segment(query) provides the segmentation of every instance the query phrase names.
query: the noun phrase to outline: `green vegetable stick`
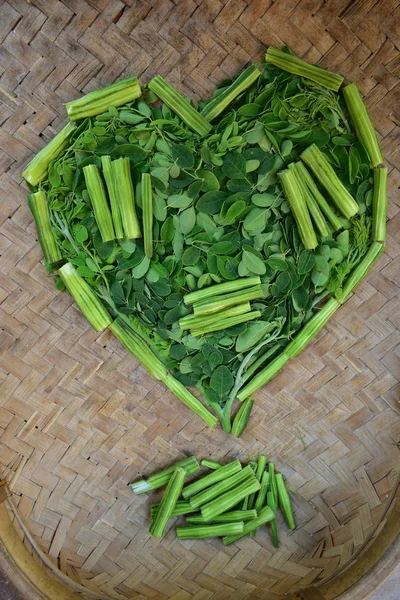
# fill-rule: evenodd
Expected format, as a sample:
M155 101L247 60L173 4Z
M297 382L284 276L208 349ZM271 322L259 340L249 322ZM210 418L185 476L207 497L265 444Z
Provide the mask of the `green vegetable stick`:
M38 190L40 191L28 195L28 204L36 225L39 240L46 263L51 267L62 259L61 253L57 243L50 219L47 197L43 190Z
M67 147L69 142L69 138L76 128L75 123L68 123L45 147L41 149L25 168L22 173L23 178L32 186L36 186L45 179L51 162L58 158Z
M264 455L260 455L257 462L257 467L255 473L256 479L261 483L262 478L263 474L266 464L266 458ZM255 497L256 499L256 495L255 493L249 496L248 509L252 509L254 507ZM261 487L260 490L261 492Z
M103 155L101 158L103 175L106 183L111 209L112 219L114 227L115 235L117 239L122 239L124 235L121 216L116 193L112 167L111 162L111 157L107 155Z
M329 194L337 207L348 220L358 212L358 205L354 199L339 179L334 170L321 150L313 143L301 153L300 157L311 169L317 178Z
M154 354L142 337L135 333L122 319L118 318L108 327L115 336L128 351L133 356L143 365L154 378L160 380L189 408L203 419L208 425L213 426L217 423L217 418L188 390L168 372L165 366Z
M181 493L186 475L186 471L180 468L176 468L173 473L169 481L156 516L149 529L150 534L154 537L163 537L167 523L172 514L178 499Z
M206 326L191 329L191 335L194 337L206 334L211 332L223 330L233 326L240 323L246 322L257 319L262 316L260 311L252 311L250 312L236 316L222 319Z
M329 221L335 230L341 229L343 225L341 220L335 213L319 190L317 186L312 177L305 166L300 160L296 163L296 168L301 178L306 185L308 189L315 199L319 206L321 210Z
M195 109L189 104L179 92L165 81L161 76L158 75L149 82L148 87L173 111L194 131L200 136L204 136L211 131L211 124Z
M288 165L289 170L293 171L297 180L298 186L300 187L306 202L307 207L314 223L322 238L325 238L329 236L329 231L327 224L320 208L316 200L306 184L303 180L298 165L303 163L292 163Z
M218 469L223 466L219 463L215 461L207 459L203 459L201 462L201 465L210 469L214 470Z
M134 76L129 78L122 80L101 89L93 91L78 99L67 103L65 105L69 118L73 121L100 114L104 112L111 106L118 107L134 100L141 96L141 89L137 77Z
M153 205L151 181L151 175L147 173L143 173L142 178L142 200L143 222L143 232L145 253L148 258L151 258L153 254Z
M249 497L251 497L249 495L244 498L242 506L242 510L248 510ZM252 460L250 460L248 466L253 471L251 472L255 473L257 466L257 465L256 461Z
M96 331L102 331L112 323L112 318L96 294L86 281L79 275L72 264L68 262L59 269L58 272L68 291L74 299L82 313Z
M294 520L292 506L290 498L284 482L283 476L280 472L275 475L278 496L278 500L286 521L290 530L294 530L296 526Z
M171 516L174 517L191 513L195 512L195 509L191 505L189 501L178 500L173 511ZM150 510L151 518L154 519L159 511L160 503L150 505ZM185 470L188 475L187 468Z
M247 426L251 413L254 404L254 400L250 397L242 403L234 419L231 430L231 434L236 437L240 437L244 431Z
M184 301L186 305L195 303L215 296L219 296L226 293L235 292L241 289L250 288L260 284L261 280L259 276L252 277L240 278L233 281L229 281L222 284L215 285L189 293L184 296Z
M318 243L312 224L308 208L302 190L299 186L296 176L292 171L286 169L279 172L279 175L283 190L298 227L299 234L303 244L306 249L315 249Z
M221 523L244 522L252 520L257 517L257 513L254 509L252 510L243 510L229 511L218 516L213 519L211 523ZM186 521L191 524L198 524L196 525L208 524L201 515L191 515L186 517Z
M112 241L115 237L113 222L104 187L99 170L96 165L92 164L82 167L87 189L91 202L95 219L99 229L103 242Z
M258 514L266 502L267 493L269 488L271 477L269 472L265 471L262 473L261 482L260 480L261 487L256 499L255 505L255 509Z
M134 193L132 181L131 177L130 162L129 158L120 158L112 161L112 171L115 184L115 191L121 217L124 233L127 238L134 239L141 237L140 228L135 209Z
M194 313L196 317L205 316L218 312L235 305L242 304L255 299L262 298L264 295L260 284L245 290L241 290L220 296L216 296L212 298L193 304Z
M273 378L283 367L289 359L289 356L284 352L279 355L255 376L253 378L246 386L241 389L237 395L238 400L243 401Z
M297 356L308 344L325 325L333 314L340 306L340 302L332 297L318 312L314 314L311 318L289 344L285 347L285 352L288 356L293 357Z
M379 242L372 242L372 243L367 253L362 260L350 274L342 290L336 293L337 298L340 303L343 304L356 287L365 276L369 270L379 257L384 250L384 245Z
M190 484L184 488L182 494L185 499L195 495L204 489L220 481L229 477L237 472L242 470L241 464L239 460L236 460L220 468L206 476Z
M346 104L348 110L356 131L358 137L365 149L369 157L371 167L375 167L384 162L384 158L374 128L367 109L355 83L343 87L343 94Z
M277 549L279 545L276 518L276 513L278 504L278 500L274 493L268 490L267 495L267 504L270 509L274 511L275 518L270 522L271 526L271 529L273 545Z
M275 48L269 46L265 58L266 62L273 64L281 69L296 75L307 78L320 84L334 91L338 91L343 81L343 77L339 75L326 70L318 66L311 65L300 59L292 55Z
M251 307L249 302L245 302L245 303L229 308L221 313L220 312L212 314L212 315L197 317L194 314L186 316L179 320L179 324L182 330L199 328L206 327L216 322L221 320L222 313L225 319L226 318L240 315L245 313L251 311Z
M181 460L161 471L152 475L146 479L141 479L130 484L130 486L136 494L143 494L159 488L167 484L173 473L176 468L184 469L188 475L198 472L200 470L200 466L197 460L194 456L192 456Z
M252 469L248 466L242 470L237 472L231 476L222 480L207 488L199 492L190 498L191 505L196 509L203 505L220 496L229 490L238 486L252 477Z
M276 481L275 467L273 462L269 462L268 465L268 472L270 476L270 488L275 498L278 498L277 484Z
M176 531L178 539L199 539L220 536L242 535L244 530L244 522L234 522L234 523L200 525L194 525L181 527L177 527Z
M207 522L211 521L217 516L227 511L234 506L241 500L250 494L260 489L260 484L253 475L236 488L228 491L201 507L201 511L202 515Z
M261 72L257 64L253 63L236 78L233 83L206 104L201 113L208 121L212 121L214 119L239 95L251 86L260 76Z
M274 512L268 507L264 507L255 519L244 524L243 533L235 535L230 535L223 538L223 545L229 545L240 539L245 536L250 534L255 531L261 526L269 522L273 521L274 517Z
M382 242L386 241L386 229L387 207L387 178L388 172L387 168L378 168L374 170L373 206L372 214L372 240Z

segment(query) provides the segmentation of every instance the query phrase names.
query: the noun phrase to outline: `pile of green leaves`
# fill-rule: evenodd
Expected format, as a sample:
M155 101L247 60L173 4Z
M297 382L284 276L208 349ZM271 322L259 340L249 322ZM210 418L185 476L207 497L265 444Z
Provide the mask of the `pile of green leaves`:
M372 180L366 152L357 139L345 115L340 95L266 63L259 80L214 121L211 135L200 139L147 88L137 101L119 108L109 107L106 113L82 121L74 133L68 150L51 165L47 179L41 185L50 200L50 211L63 257L72 263L116 315L120 313L133 320L154 351L183 384L198 387L221 419L233 400L232 394L249 369L273 359L311 316L320 301L340 288L347 275L368 250L372 193ZM299 158L300 153L313 142L322 149L341 180L359 204L359 215L350 222L342 219L343 229L323 240L314 252L304 249L288 204L283 195L277 172ZM152 176L154 221L153 231L154 251L151 259L145 256L142 240L119 240L103 243L94 219L83 175L83 167L91 163L101 167L101 156L106 154L112 157L129 157L139 218L141 222L141 173L148 172ZM252 302L252 309L261 311L261 319L195 338L179 328L177 321L191 311L182 300L187 292L250 275L261 275L264 298ZM218 94L231 82L223 82L214 95ZM58 290L64 286L57 280Z

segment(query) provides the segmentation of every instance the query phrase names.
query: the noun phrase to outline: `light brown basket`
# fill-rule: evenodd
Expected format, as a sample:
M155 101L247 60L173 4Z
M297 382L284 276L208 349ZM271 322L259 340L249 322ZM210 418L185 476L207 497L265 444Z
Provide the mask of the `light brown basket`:
M0 5L1 190L0 227L0 464L13 478L12 493L0 487L0 561L25 597L58 600L84 597L173 599L280 598L300 594L307 600L342 598L361 599L389 573L397 558L398 509L394 511L399 462L400 417L399 412L399 273L400 258L399 175L400 69L399 0L136 0L47 0L13 0ZM112 336L93 332L66 293L58 293L45 271L21 180L22 167L60 128L65 118L64 102L121 77L137 74L145 82L158 73L191 97L208 96L222 78L235 75L248 61L259 60L268 45L288 44L297 55L327 67L358 83L376 126L390 172L387 249L376 266L305 352L295 359L257 395L252 425L239 440L207 428L127 354ZM294 501L298 528L290 535L282 526L279 551L272 549L267 530L227 548L217 540L179 542L172 529L160 542L148 536L148 499L134 496L126 484L140 473L150 473L185 454L222 460L226 457L247 460L262 452L275 461L296 494ZM58 579L43 564L43 556Z

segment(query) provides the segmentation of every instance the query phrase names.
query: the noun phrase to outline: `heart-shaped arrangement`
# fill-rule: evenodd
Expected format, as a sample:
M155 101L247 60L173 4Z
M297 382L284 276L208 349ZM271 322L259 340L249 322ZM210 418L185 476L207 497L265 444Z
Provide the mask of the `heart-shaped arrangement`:
M69 290L83 314L97 331L108 328L154 377L162 381L187 405L212 426L220 419L224 430L240 436L248 422L253 402L250 395L273 377L287 361L301 351L351 293L384 248L387 168L376 168L383 159L372 124L355 83L340 89L342 77L303 62L286 51L269 48L261 69L254 63L233 81L223 82L208 102L200 101L197 110L159 75L142 89L134 76L65 105L71 121L29 164L23 174L32 191L27 200L34 216L47 267L56 274L56 288ZM185 388L194 385L201 391L206 406ZM232 404L237 400L243 402L231 424Z

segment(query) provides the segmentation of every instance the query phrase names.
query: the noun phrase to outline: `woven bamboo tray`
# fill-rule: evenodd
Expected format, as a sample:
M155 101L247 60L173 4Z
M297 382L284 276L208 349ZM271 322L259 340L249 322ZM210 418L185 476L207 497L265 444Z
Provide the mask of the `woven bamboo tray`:
M0 564L10 572L24 597L56 600L80 598L224 599L301 597L313 600L340 598L363 599L396 563L399 513L394 510L398 478L400 429L399 342L400 303L399 296L400 240L399 184L400 62L400 0L98 0L13 0L0 3L0 118L0 473L12 483L9 490L0 487ZM127 75L137 74L145 82L158 73L191 97L208 96L220 80L236 74L248 61L260 59L268 44L279 46L287 43L297 55L322 65L358 83L376 126L389 171L388 233L386 251L352 297L335 314L313 344L258 393L252 423L240 440L208 428L138 365L109 333L94 333L66 293L58 293L46 273L20 174L29 157L59 130L65 118L64 102ZM172 530L160 541L148 536L148 498L134 496L126 484L142 472L150 473L184 453L219 460L229 457L246 461L262 452L275 461L296 494L294 501L298 528L290 534L281 528L279 551L272 549L267 530L226 548L218 540L179 542ZM43 558L57 576L50 579Z

